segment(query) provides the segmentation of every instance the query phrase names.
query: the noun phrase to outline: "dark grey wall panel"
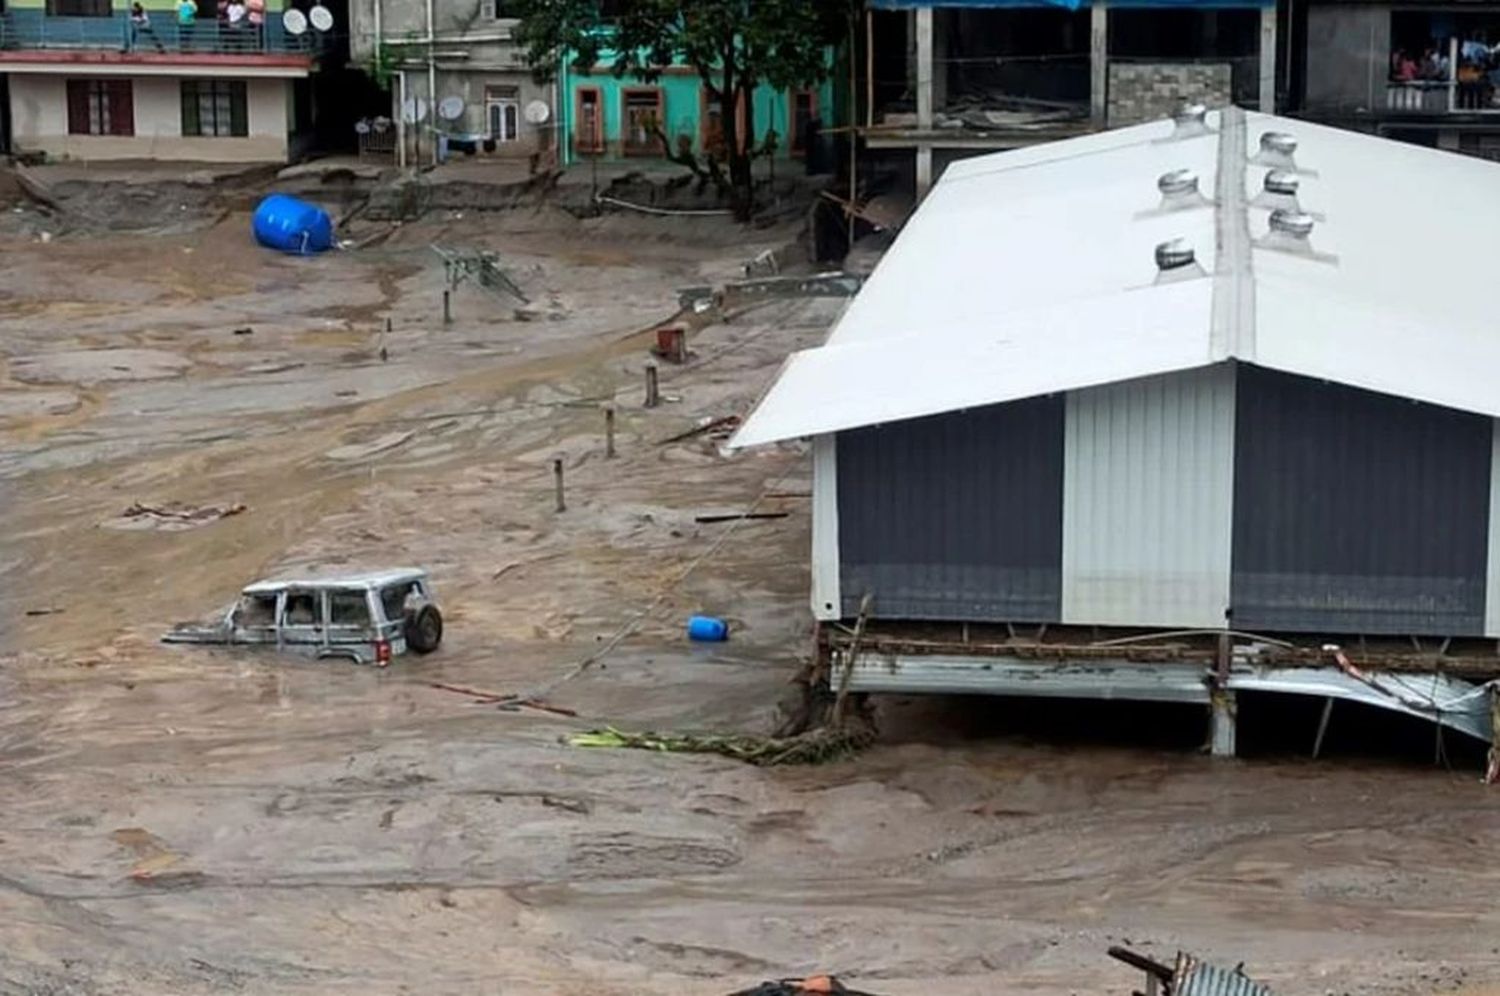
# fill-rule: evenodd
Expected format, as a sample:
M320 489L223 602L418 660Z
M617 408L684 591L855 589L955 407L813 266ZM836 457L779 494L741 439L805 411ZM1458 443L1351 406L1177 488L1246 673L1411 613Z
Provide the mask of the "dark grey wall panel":
M874 615L893 619L1048 622L1060 619L1064 398L1058 395L843 432L836 443L842 602L845 616L856 615L863 593L872 592Z
M1240 364L1237 383L1234 512L1231 596L1233 625L1240 629L1330 633L1479 635L1483 633L1491 455L1491 422L1483 417Z

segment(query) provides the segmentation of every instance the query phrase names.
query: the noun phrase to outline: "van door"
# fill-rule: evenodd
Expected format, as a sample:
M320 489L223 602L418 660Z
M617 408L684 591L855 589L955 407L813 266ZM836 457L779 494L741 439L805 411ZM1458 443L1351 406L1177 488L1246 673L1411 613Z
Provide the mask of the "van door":
M327 593L329 609L327 633L329 645L372 644L377 638L373 625L370 591L364 588L331 590Z
M325 592L318 589L304 589L288 588L283 595L280 625L281 643L293 649L300 647L304 649L319 647L326 643L325 619Z

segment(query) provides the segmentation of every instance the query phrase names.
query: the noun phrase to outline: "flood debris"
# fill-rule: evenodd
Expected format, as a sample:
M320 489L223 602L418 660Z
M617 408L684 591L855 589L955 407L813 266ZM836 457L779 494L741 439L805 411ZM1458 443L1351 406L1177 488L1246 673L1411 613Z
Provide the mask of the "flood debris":
M104 523L106 527L120 529L155 529L163 531L178 531L196 528L221 519L241 514L248 510L248 506L239 502L198 506L173 501L159 504L133 503L124 510L118 518Z
M695 516L695 522L702 524L712 524L742 520L770 520L787 518L790 513L783 511L769 511L765 512L742 512L702 514Z
M623 748L675 753L702 753L715 754L763 767L796 764L818 764L846 758L869 744L874 738L874 729L858 724L852 724L843 728L822 727L789 737L769 737L746 734L718 735L644 732L634 733L608 727L570 735L564 739L570 746L593 749Z
M1185 952L1178 952L1174 966L1169 966L1150 957L1121 946L1112 946L1107 951L1110 956L1144 972L1146 988L1134 992L1133 996L1275 996L1271 989L1250 979L1243 971L1243 962L1231 970L1205 961Z
M742 417L738 415L729 415L702 420L694 427L659 441L658 445L668 445L703 436L713 439L728 439L741 423Z
M849 988L834 975L822 974L799 979L786 979L764 982L754 987L734 992L729 996L823 996L827 994L834 996L875 996L875 994Z
M564 707L556 706L536 698L513 693L505 693L440 682L429 682L429 687L468 696L477 704L496 705L502 711L518 711L522 709L531 709L571 718L578 716L577 711Z
M529 299L510 276L500 265L499 254L485 250L469 251L455 250L432 244L429 248L443 260L445 268L445 282L450 291L456 290L461 283L471 278L476 285L496 296L508 296L523 303L529 303Z

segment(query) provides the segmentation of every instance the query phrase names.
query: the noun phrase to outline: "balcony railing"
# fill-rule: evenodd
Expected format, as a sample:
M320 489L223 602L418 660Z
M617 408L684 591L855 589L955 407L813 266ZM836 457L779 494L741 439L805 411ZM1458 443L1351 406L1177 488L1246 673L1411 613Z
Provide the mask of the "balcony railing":
M0 51L45 50L86 50L154 54L316 54L322 37L312 30L302 35L288 35L277 18L269 18L265 24L236 27L206 18L191 25L180 25L170 12L158 12L145 27L138 27L123 13L102 17L49 16L39 10L14 9L0 16Z
M1500 114L1500 104L1496 103L1499 91L1486 80L1481 82L1459 82L1455 80L1418 80L1414 81L1391 81L1386 84L1384 108L1390 112L1420 114L1472 114L1481 113Z

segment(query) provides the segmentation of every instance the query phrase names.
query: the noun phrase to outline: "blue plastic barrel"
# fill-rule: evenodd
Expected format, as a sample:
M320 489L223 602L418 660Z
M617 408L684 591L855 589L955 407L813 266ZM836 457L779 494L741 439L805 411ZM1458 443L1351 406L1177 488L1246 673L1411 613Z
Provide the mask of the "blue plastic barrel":
M704 616L694 616L689 619L687 630L690 640L705 642L720 642L727 639L728 631L728 624L723 620L717 618Z
M284 194L272 194L263 199L255 210L252 221L253 232L258 242L267 247L292 254L307 255L323 252L334 245L332 220L324 210L312 204Z

